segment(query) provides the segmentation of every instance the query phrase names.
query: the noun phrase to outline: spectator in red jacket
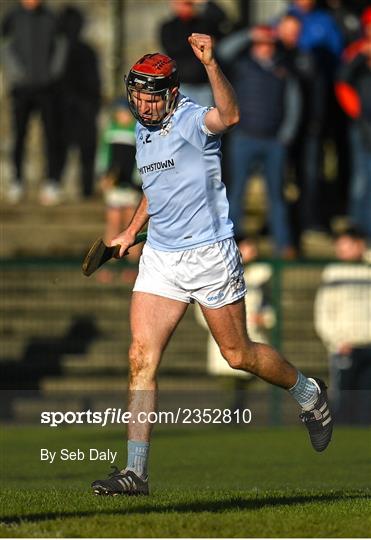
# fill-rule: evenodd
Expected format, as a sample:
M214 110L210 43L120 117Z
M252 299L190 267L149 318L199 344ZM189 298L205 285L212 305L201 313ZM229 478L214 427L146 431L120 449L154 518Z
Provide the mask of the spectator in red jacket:
M340 70L336 87L336 95L341 106L352 120L350 135L350 142L352 161L349 213L352 223L360 228L367 237L371 240L371 24L367 24L366 28L369 35L359 46L359 52L349 61L345 63Z

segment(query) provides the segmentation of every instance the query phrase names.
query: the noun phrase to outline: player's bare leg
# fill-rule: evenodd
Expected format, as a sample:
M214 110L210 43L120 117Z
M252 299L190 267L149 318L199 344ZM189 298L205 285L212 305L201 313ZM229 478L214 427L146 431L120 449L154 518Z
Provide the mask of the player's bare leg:
M135 419L138 413L142 411L148 413L156 410L157 400L157 371L164 351L172 334L188 307L186 303L151 294L139 292L134 292L132 298L130 318L132 341L129 352L130 371L129 388L129 410ZM137 423L129 423L128 430L128 438L136 440L149 441L151 429L151 423Z
M236 302L217 309L209 309L201 306L205 318L214 337L220 348L222 354L231 367L248 371L268 382L286 389L302 407L301 419L308 429L313 448L317 451L323 451L328 445L331 439L333 424L327 396L325 383L319 379L307 378L284 358L278 351L267 345L253 342L249 339L246 327L245 301L242 299Z
M138 415L142 413L141 420L147 418L148 414L157 409L157 373L163 353L171 336L188 307L186 303L147 293L134 292L132 298L130 317L132 340L129 352L130 375L128 409L131 413L131 421L128 425L128 458L127 467L122 471L116 469L107 480L96 480L92 485L94 493L100 495L132 494L141 495L148 495L148 484L147 465L151 430L153 423L138 421Z
M201 306L204 315L212 334L218 345L223 356L231 367L247 371L256 375L269 383L288 389L295 385L297 378L297 370L275 349L267 345L251 341L247 333L246 324L245 301L242 299L236 302L217 309L211 309Z

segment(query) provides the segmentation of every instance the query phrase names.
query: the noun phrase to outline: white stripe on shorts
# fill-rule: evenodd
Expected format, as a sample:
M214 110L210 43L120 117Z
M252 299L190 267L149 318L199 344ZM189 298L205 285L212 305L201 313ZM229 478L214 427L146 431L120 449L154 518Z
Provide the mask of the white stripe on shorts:
M224 241L218 242L218 245L226 263L228 272L231 276L240 265L241 263L241 259L239 251L234 241L235 240L231 241L233 239L228 239L229 241ZM243 274L243 268L242 271Z

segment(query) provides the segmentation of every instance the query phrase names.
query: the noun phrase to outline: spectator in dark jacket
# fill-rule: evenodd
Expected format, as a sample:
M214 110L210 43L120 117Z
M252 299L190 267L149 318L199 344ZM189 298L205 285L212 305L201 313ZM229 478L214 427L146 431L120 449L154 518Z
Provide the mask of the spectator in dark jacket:
M96 122L101 100L101 85L98 67L98 60L95 51L87 44L81 40L80 36L84 22L82 12L73 6L66 6L61 13L59 19L59 30L67 42L67 58L64 73L59 85L57 106L59 114L59 122L60 130L58 160L58 173L60 178L63 171L69 149L74 146L79 149L82 173L82 192L84 197L88 198L92 195L94 180L94 169L97 140L97 127Z
M35 110L40 112L45 134L47 165L47 183L41 192L42 196L59 188L56 183L58 174L57 165L55 128L53 108L54 92L54 82L61 72L64 64L65 52L63 40L57 40L56 19L52 12L45 6L41 0L21 0L19 5L12 9L5 17L2 24L2 34L8 40L3 48L2 55L7 81L11 89L13 120L13 127L15 135L13 152L14 172L14 178L8 190L8 201L16 204L21 198L24 192L23 161L25 138L30 117Z
M202 65L197 60L188 42L188 37L193 33L201 33L213 36L217 40L222 36L228 25L228 21L224 11L212 1L197 2L193 0L170 0L170 6L174 15L170 20L162 24L160 31L160 40L165 52L177 62L181 86L180 91L202 106L212 105L212 96L206 73Z
M301 21L294 15L284 15L276 26L278 41L278 54L287 67L295 76L299 82L302 99L302 112L296 135L290 146L289 151L294 180L298 189L298 197L296 202L292 204L291 214L295 244L299 248L301 234L306 231L317 228L320 223L324 221L320 211L318 187L318 167L320 148L320 135L323 129L325 110L326 83L324 77L319 69L314 54L310 51L301 50L298 46L302 25Z
M291 143L299 123L301 104L298 83L276 55L275 35L270 27L257 27L249 34L253 45L246 51L246 39L242 32L224 39L218 50L220 57L232 66L231 79L239 101L241 117L239 125L231 134L230 167L232 182L230 193L230 215L234 224L237 238L243 237L244 233L241 221L241 215L245 189L250 174L258 161L262 166L266 183L269 205L269 217L270 229L274 239L276 254L286 257L293 257L292 236L288 221L287 205L283 193L284 171L287 145Z
M325 6L334 20L341 33L345 45L347 45L355 40L359 37L361 28L359 17L356 15L359 8L359 2L353 4L344 0L325 0Z

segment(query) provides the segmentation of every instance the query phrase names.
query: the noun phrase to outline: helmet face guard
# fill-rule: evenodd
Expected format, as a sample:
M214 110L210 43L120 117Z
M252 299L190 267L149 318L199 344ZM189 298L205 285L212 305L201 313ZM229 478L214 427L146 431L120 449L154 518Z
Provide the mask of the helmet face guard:
M125 81L126 85L128 101L130 109L135 118L144 126L159 126L167 122L173 111L176 103L177 93L175 90L179 85L176 64L172 59L159 53L144 55L131 69ZM150 105L151 114L143 116L139 111L139 107L142 94L150 95L152 100L146 100ZM157 102L161 103L161 110L156 106ZM157 95L161 100L156 99ZM163 107L162 99L165 102Z

